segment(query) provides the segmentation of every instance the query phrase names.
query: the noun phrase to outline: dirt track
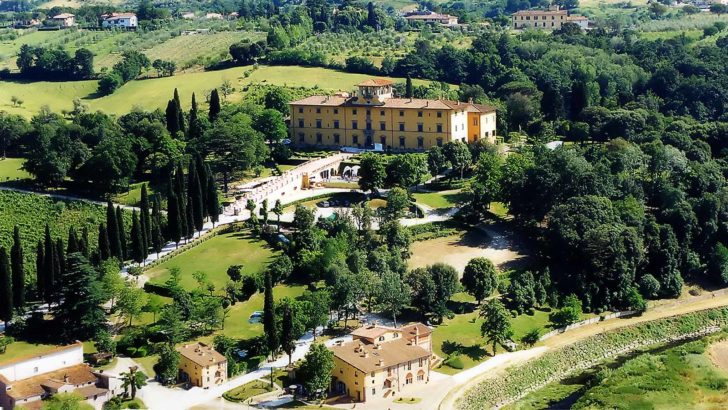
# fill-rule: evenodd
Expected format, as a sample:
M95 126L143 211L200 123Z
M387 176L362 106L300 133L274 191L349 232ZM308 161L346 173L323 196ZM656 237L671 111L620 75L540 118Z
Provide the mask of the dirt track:
M562 347L597 334L631 325L713 308L728 306L728 294L721 292L717 294L709 293L701 296L678 300L662 301L657 305L640 316L616 319L585 326L551 337L539 345L547 348L533 355L526 356L531 360L551 349ZM503 370L518 363L510 362L500 368L492 368L486 374L482 374L461 385L455 387L440 403L439 409L453 409L458 398L468 389L488 378L493 377ZM728 357L723 354L723 363L728 364ZM723 352L728 354L728 345Z

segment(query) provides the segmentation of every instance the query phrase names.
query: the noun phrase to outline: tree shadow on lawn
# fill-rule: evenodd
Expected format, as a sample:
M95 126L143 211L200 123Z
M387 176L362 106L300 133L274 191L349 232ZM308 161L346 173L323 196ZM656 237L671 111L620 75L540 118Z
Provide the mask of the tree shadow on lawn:
M459 342L449 340L445 340L442 345L441 348L443 352L448 355L459 354L464 355L475 361L480 361L485 357L487 353L485 349L478 345L466 346Z

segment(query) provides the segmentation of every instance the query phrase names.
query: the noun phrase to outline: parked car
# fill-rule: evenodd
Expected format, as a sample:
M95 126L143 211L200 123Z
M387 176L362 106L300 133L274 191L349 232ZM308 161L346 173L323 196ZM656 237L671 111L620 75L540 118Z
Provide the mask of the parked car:
M330 202L328 201L321 201L317 203L317 205L318 207L327 208L330 206Z

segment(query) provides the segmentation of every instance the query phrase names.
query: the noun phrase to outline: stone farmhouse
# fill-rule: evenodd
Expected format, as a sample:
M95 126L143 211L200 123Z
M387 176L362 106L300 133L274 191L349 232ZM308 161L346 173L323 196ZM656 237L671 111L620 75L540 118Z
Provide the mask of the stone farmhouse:
M582 29L588 29L588 18L580 15L569 15L566 10L561 10L558 5L552 5L546 10L521 10L511 15L511 28L516 29L528 29L526 28L549 30L558 30L562 28L563 24L570 23L576 24Z

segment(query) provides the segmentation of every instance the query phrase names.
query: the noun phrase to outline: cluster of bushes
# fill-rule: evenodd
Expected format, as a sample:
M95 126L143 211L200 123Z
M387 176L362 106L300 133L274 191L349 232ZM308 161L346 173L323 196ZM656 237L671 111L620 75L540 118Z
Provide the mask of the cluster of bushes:
M115 65L112 70L102 76L99 82L98 91L101 95L107 95L111 94L123 84L136 78L141 74L143 70L148 69L151 65L149 60L143 53L136 51L127 51L123 53L122 60Z
M615 331L600 334L548 353L539 358L510 370L502 377L488 379L466 391L456 404L457 409L479 409L503 405L518 399L528 392L565 377L577 370L588 368L607 358L653 344L686 339L715 332L728 323L728 309L721 308L702 311L638 324Z
M93 63L93 53L85 48L81 48L76 51L72 57L66 50L58 49L52 49L40 46L32 46L25 44L21 46L16 62L22 77L43 79L44 80L71 80L86 79L94 76Z

